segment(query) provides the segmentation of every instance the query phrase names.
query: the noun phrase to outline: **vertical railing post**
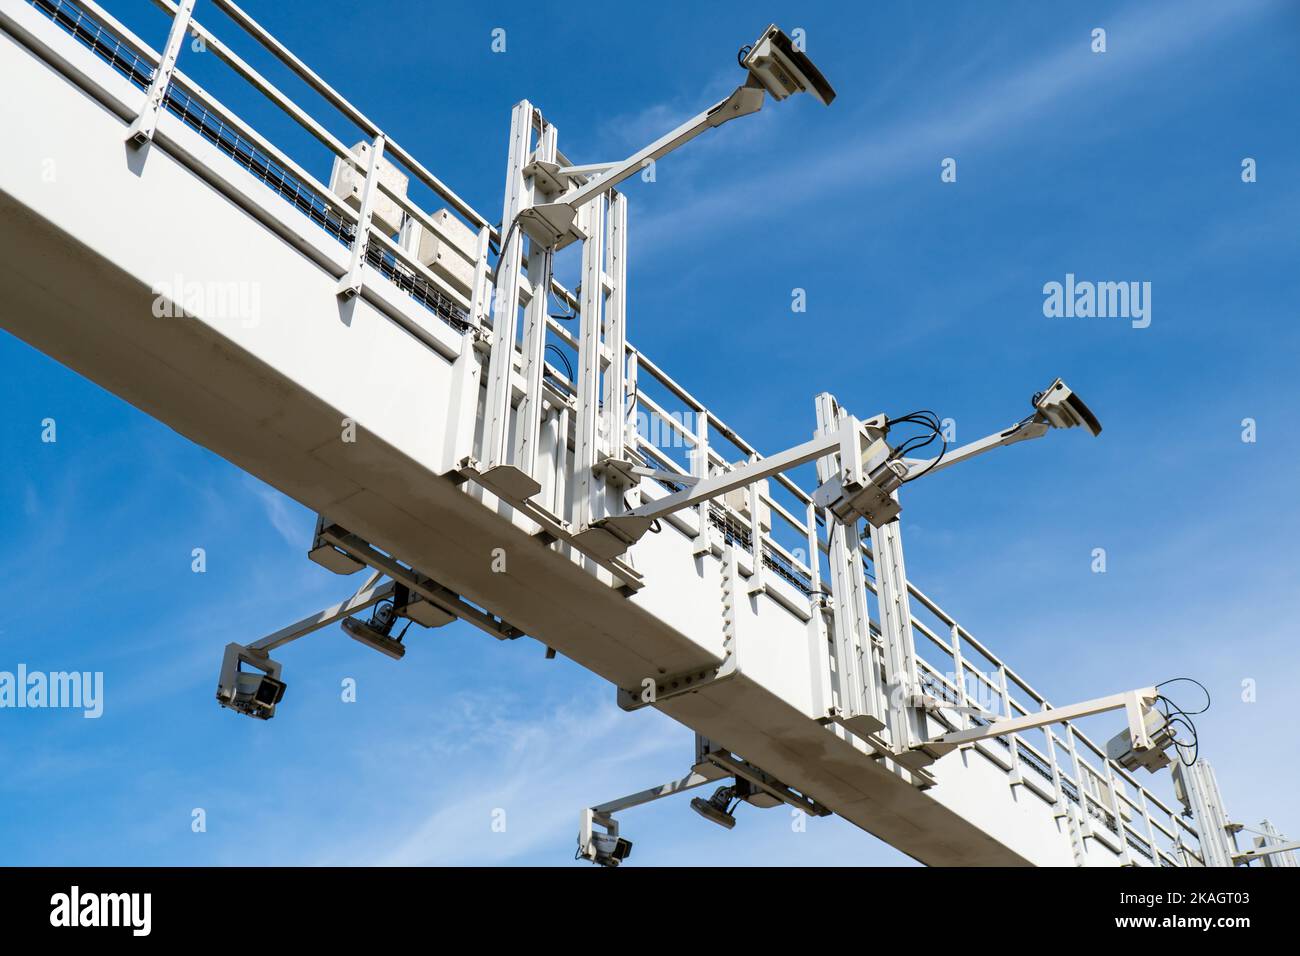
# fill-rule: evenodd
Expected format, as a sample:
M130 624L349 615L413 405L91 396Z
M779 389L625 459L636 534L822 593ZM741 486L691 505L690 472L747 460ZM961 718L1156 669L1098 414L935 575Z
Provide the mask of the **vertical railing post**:
M1054 817L1059 818L1065 815L1068 809L1066 805L1068 801L1064 792L1059 764L1056 752L1056 734L1049 725L1045 730L1048 754L1053 783L1054 795ZM1045 701L1042 706L1045 711L1051 709Z
M696 439L691 462L691 474L702 481L709 476L709 443L708 412L702 408L693 410L696 417L694 433ZM711 537L709 517L709 501L703 501L697 507L697 515L699 532L693 543L693 554L697 556L709 552L711 548Z
M1146 789L1138 786L1139 799L1154 865L1159 867L1161 852L1158 845L1154 823L1150 811Z
M959 708L969 707L969 697L967 691L965 679L965 661L961 650L960 629L955 621L950 621L950 628L951 644L954 669L954 676L958 697L957 703ZM968 730L972 722L969 713L964 709L958 709L958 730Z
M352 245L348 272L340 279L336 290L338 295L346 300L360 293L364 280L363 276L374 210L379 189L378 184L386 143L385 135L381 132L374 139L370 153L370 160L363 189L355 236Z
M470 320L475 329L482 329L487 325L489 318L491 296L488 279L488 260L491 230L486 224L478 232L475 269L471 297Z
M1009 737L1011 764L1010 782L1012 786L1018 785L1023 783L1018 746L1019 736L1013 732ZM1005 718L1011 718L1015 716L1011 702L1005 664L999 663L998 667L999 687L1003 700L1003 710Z
M763 481L758 481L748 486L748 504L750 513L752 573L748 585L749 594L764 590L764 557L763 534L761 515ZM758 461L758 455L751 455L750 461Z
M1133 866L1131 851L1128 841L1128 834L1121 803L1118 786L1110 759L1103 759L1107 786L1110 798L1111 810L1115 818L1117 834L1120 841L1120 851L1123 866Z
M1081 817L1082 834L1086 837L1091 835L1092 816L1088 801L1092 798L1088 792L1087 775L1090 771L1079 761L1076 737L1076 732L1072 724L1065 723L1067 748L1075 771L1075 783Z
M142 109L128 129L126 140L137 148L151 142L157 125L157 120L171 82L182 45L187 34L196 0L180 0L175 12L167 41L145 97Z

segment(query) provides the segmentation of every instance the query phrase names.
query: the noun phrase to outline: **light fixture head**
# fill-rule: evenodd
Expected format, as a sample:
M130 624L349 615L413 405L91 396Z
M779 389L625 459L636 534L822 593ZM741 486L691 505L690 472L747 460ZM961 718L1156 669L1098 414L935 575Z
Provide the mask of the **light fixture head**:
M1047 389L1035 395L1032 400L1034 407L1045 422L1053 428L1066 428L1084 424L1094 437L1101 433L1102 425L1085 403L1058 377Z
M379 612L367 622L350 617L342 621L342 629L349 637L396 660L402 659L405 653L405 645L400 641L390 636L395 615L385 619Z
M735 825L735 819L729 808L732 800L738 795L732 786L725 786L717 789L709 799L693 798L690 802L690 806L703 817L727 829L732 829Z
M787 35L772 23L740 59L741 64L748 72L777 102L799 92L808 92L824 105L830 105L836 95L835 91L803 50L798 49Z

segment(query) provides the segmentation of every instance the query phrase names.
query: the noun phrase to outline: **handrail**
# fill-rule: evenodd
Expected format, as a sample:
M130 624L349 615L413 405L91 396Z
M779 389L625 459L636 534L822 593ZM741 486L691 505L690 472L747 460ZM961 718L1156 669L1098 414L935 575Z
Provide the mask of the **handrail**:
M255 20L231 0L210 0L214 4L314 90L371 138L380 134L380 128L325 81ZM392 139L388 139L386 149L432 190L478 227L491 226L489 222Z

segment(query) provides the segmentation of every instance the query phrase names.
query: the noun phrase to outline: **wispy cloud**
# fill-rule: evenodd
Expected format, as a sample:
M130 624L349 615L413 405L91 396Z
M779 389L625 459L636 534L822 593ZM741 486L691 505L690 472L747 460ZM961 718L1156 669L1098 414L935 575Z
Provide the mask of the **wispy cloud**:
M306 546L310 532L311 519L305 510L280 492L268 486L252 476L245 476L242 483L244 487L254 495L261 505L271 525L287 544L294 548Z
M676 197L671 208L640 218L632 235L642 250L673 246L683 235L683 221L689 221L691 235L707 233L721 223L732 229L737 223L773 215L770 203L755 203L755 196L778 197L786 208L866 183L882 186L923 159L935 162L959 148L973 148L997 138L1006 147L1035 135L1034 121L1084 91L1092 95L1094 108L1125 93L1136 74L1144 73L1216 36L1220 38L1276 6L1275 0L1254 0L1230 5L1203 0L1195 3L1169 3L1146 7L1111 25L1110 36L1122 39L1123 49L1098 57L1077 40L1011 66L1008 70L979 84L951 83L961 93L893 124L877 127L869 116L860 114L869 132L788 159L788 167L750 177L737 177L703 192ZM768 138L781 135L775 126L761 127ZM789 152L788 139L779 148ZM950 67L958 75L961 66Z

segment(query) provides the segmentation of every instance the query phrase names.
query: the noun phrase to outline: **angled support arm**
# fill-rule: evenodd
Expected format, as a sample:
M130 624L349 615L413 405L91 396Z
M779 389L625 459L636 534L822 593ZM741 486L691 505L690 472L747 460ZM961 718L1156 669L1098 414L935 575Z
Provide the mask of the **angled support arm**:
M640 506L624 514L600 519L577 535L577 541L595 554L615 556L621 554L644 535L656 519L693 506L838 451L843 460L852 464L861 460L860 434L872 439L878 433L868 424L846 415L837 429L821 434L799 445L771 457L745 463L725 473L702 478L680 491ZM675 474L671 480L679 481Z
M640 171L647 162L656 161L707 131L736 118L758 112L764 103L765 92L752 78L733 91L730 95L623 160L605 167L604 172L581 186L565 193L558 201L575 209ZM560 175L584 172L584 167L568 167L559 170Z
M246 650L261 655L266 655L277 648L305 636L392 597L394 590L394 582L375 587L382 574L376 570L350 598L279 630L249 645Z
M1267 857L1272 855L1300 850L1300 842L1290 842L1286 843L1259 846L1250 850L1235 854L1232 861L1236 864L1248 863L1253 860Z
M1128 729L1135 750L1150 750L1154 745L1147 728L1146 714L1155 702L1158 692L1154 686L1139 689L1013 718L995 720L986 725L946 734L925 743L921 747L938 758L965 744L1120 709L1126 710Z
M991 450L1019 442L1041 437L1049 432L1049 425L1035 418L1018 423L998 432L962 446L939 457L924 460L908 458L901 459L908 467L908 479L938 472L957 464L971 459Z
M585 183L569 189L553 202L534 205L522 211L518 218L520 228L531 239L544 246L559 249L582 237L575 224L577 210L583 205L639 172L646 164L659 159L705 132L733 119L760 111L766 92L752 79L740 86L729 96L623 160L616 163L561 167L553 163L546 171L556 182L570 183L592 175ZM536 162L533 167L542 167L547 164Z

